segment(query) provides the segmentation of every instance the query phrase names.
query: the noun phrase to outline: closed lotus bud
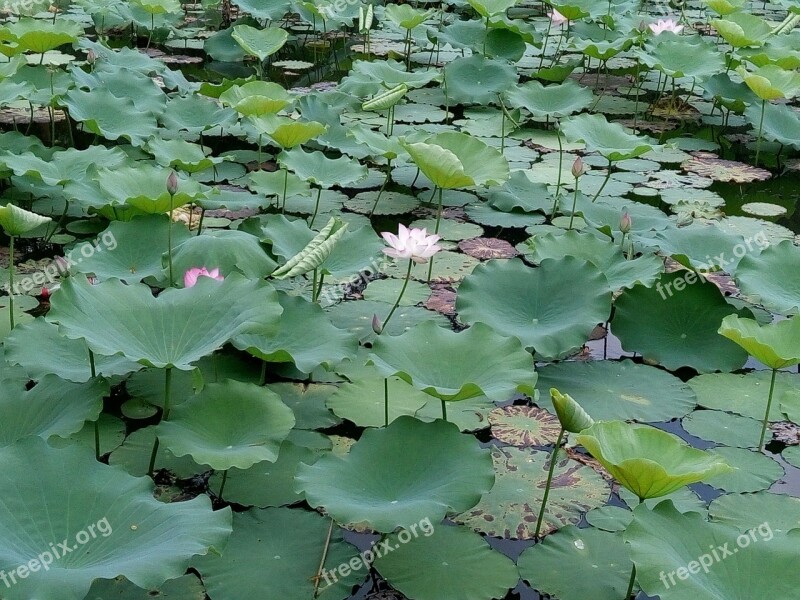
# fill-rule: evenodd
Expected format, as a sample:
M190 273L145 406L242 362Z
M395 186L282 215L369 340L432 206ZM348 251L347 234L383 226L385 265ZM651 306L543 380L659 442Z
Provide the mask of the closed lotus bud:
M574 162L571 169L572 175L577 179L586 172L586 170L581 157L577 157Z
M567 394L563 394L554 388L550 388L551 400L553 404L560 423L563 429L572 433L579 433L593 425L594 421L574 399Z
M383 328L380 320L377 314L374 314L372 320L372 327L373 331L377 334L381 334Z
M625 212L620 219L620 223L619 228L622 233L626 234L630 232L632 225L632 220L629 214Z
M47 300L49 299L51 295L50 290L46 287L42 287L40 295L43 300Z
M89 49L87 53L86 60L88 64L92 65L96 62L97 58L97 54L91 49Z
M176 173L172 170L169 176L168 176L166 184L168 193L173 196L177 193L178 189L178 179Z

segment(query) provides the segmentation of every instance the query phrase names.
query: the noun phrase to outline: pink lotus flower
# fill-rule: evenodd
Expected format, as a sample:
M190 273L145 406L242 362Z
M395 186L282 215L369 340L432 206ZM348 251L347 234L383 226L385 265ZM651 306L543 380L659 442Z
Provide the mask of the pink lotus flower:
M649 28L655 35L659 35L665 31L669 31L675 34L679 34L683 30L683 26L678 24L674 19L660 19L655 23L649 24Z
M409 259L417 263L425 263L442 248L437 243L441 237L437 235L428 235L426 228L407 228L400 223L398 235L387 232L380 233L384 239L391 247L382 249L386 255L399 259Z
M568 20L564 15L554 8L549 15L552 25L560 25L567 22Z
M215 269L208 271L205 266L201 268L192 268L187 271L184 276L184 284L186 288L190 288L196 285L199 277L208 277L222 282L225 278L219 273L219 269Z

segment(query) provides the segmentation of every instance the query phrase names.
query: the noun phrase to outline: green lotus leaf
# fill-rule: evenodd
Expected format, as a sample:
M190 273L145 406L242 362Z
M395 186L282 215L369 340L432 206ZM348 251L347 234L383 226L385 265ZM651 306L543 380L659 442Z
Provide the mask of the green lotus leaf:
M385 302L363 300L352 302L342 302L332 307L327 311L332 322L336 327L352 332L359 337L360 341L375 339L375 334L372 328L372 320L375 314L382 315L388 308ZM440 314L420 307L400 305L382 335L397 336L431 319L442 327L449 327L450 323L447 318Z
M153 138L146 145L146 150L154 155L156 163L162 166L177 169L189 173L197 173L209 169L223 162L226 158L213 157L206 154L207 149L202 146L178 139L172 140L167 140L160 138Z
M445 132L432 137L422 143L402 143L421 171L436 185L443 189L450 189L462 187L500 185L509 178L509 169L506 159L495 149L470 135L458 132Z
M519 260L490 261L476 267L472 274L466 277L459 287L456 308L461 320L466 323L484 322L500 334L519 338L526 349L544 358L559 358L577 349L585 343L594 327L607 319L611 309L611 292L606 279L600 271L590 263L571 257L566 257L560 260L545 259L539 268L532 269Z
M194 134L189 139L196 139L201 132L214 128L226 128L234 125L237 119L237 114L229 108L221 108L218 103L199 95L173 97L168 100L163 113L159 117L160 122L169 129L175 131L186 131Z
M749 299L762 305L770 311L785 315L800 313L800 279L793 275L800 266L800 249L789 240L772 245L759 254L747 254L740 261L735 274L736 281L744 295Z
M391 21L400 27L406 29L413 29L420 25L435 13L431 10L423 11L425 10L416 9L409 5L405 4L390 4L385 7L384 15Z
M647 65L658 69L670 77L678 77L704 78L721 73L726 65L723 57L714 45L705 42L700 38L682 37L674 36L658 43L645 51L639 51L635 54Z
M611 123L601 114L585 114L566 118L561 122L560 127L564 134L570 142L583 141L588 151L597 152L610 161L619 161L638 157L658 147L655 140L644 136L629 134L624 127L615 123Z
M592 528L580 528L570 525L546 537L543 542L526 549L519 557L518 564L522 578L530 583L532 588L561 600L606 600L623 597L627 588L632 566L622 536ZM570 577L565 577L563 571L564 565L570 565Z
M12 36L12 40L18 44L21 50L42 54L63 45L75 42L83 33L83 29L80 24L75 21L67 19L46 20L29 18L23 18L7 26L7 30Z
M499 95L506 93L518 81L518 75L514 66L503 60L488 59L480 55L476 54L469 57L458 58L445 66L444 75L447 87L447 93L450 101L459 104L480 104L484 105L497 101Z
M765 403L770 385L771 371L753 371L746 374L718 373L700 375L689 380L688 385L696 392L698 404L706 408L729 411L744 416L761 420L764 416ZM796 385L793 373L777 372L773 397L777 399L790 393ZM773 402L768 416L771 421L780 421L784 419L778 402Z
M125 285L114 279L95 285L80 277L70 277L53 296L48 320L58 323L63 334L71 338L83 338L96 353L110 355L121 353L130 360L158 368L173 367L183 370L192 370L191 365L239 334L254 331L268 331L274 328L282 311L274 288L260 281L248 281L236 274L230 274L221 282L202 276L194 287L186 289L168 289L155 298L148 287L141 284Z
M71 118L82 123L88 131L113 141L123 137L128 138L134 146L142 146L149 138L158 134L156 119L154 114L136 110L134 103L130 98L120 98L103 89L96 89L89 92L73 88L63 99L63 104L67 107ZM125 119L119 119L120 115L125 115Z
M353 355L357 347L357 339L351 334L333 326L323 311L316 303L312 303L302 298L279 293L278 299L283 309L277 331L271 335L248 333L236 336L232 341L233 345L267 362L293 362L300 371L309 373L321 365L330 368Z
M700 514L678 512L670 502L663 502L653 509L639 507L634 512L634 520L623 535L637 569L637 579L648 596L657 596L665 600L696 600L700 598L724 598L728 600L747 600L755 589L766 598L790 598L796 591L800 578L793 566L796 562L796 550L800 532L776 533L762 519L751 534L744 534L734 526L706 522Z
M800 90L800 74L792 70L786 70L776 65L768 64L750 72L741 67L737 71L742 77L746 85L763 101L794 97Z
M142 9L149 14L155 14L159 15L167 13L175 13L181 11L181 3L177 0L133 0L134 4Z
M398 535L389 536L391 547L398 548L393 552L384 554L375 560L375 567L391 586L408 598L419 600L436 600L440 598L443 587L462 600L486 600L503 597L518 582L519 574L512 560L491 547L481 536L464 527L432 526L427 529L416 528L410 542L403 544L398 543Z
M102 408L102 400L109 390L108 384L103 379L95 379L87 383L78 384L64 381L49 373L43 377L36 386L27 391L24 383L9 379L0 381L0 414L3 424L0 434L0 446L8 446L27 436L38 436L46 439L51 436L66 437L79 431L83 426L84 421L97 419Z
M336 245L346 232L348 224L333 216L323 229L315 236L295 255L273 273L273 277L277 279L283 279L311 272L320 267L332 253Z
M737 312L725 299L713 283L692 275L694 271L663 274L653 288L638 285L624 292L617 300L612 327L625 349L642 353L645 358L656 362L672 370L688 365L700 372L731 371L743 366L747 359L747 353L734 343L719 336L717 331L724 317Z
M743 11L726 14L724 19L712 19L711 24L725 41L735 48L739 48L747 46L760 46L765 38L772 33L772 27L764 18Z
M194 201L205 194L205 187L193 180L180 178L176 194L169 194L166 183L171 170L151 165L138 165L116 169L99 169L95 178L108 199L112 208L118 205L128 205L143 213L150 214L164 213L168 210Z
M88 169L96 164L101 164L107 168L117 168L125 164L128 159L127 155L117 148L113 149L108 149L102 146L91 146L85 150L69 149L65 151L54 152L50 158L46 160L30 152L3 157L3 163L18 176L26 176L39 179L44 183L51 186L62 186L73 180L79 180L85 176Z
M508 180L500 188L492 190L488 196L488 203L494 209L509 213L523 211L528 213L533 212L546 212L551 210L554 200L545 183L532 182L524 172L519 170L512 173Z
M233 519L233 533L221 557L209 555L196 559L193 566L200 572L208 595L215 600L240 600L258 589L267 590L284 600L307 600L315 595L315 588L321 600L337 600L347 597L355 585L359 585L367 576L368 568L340 574L337 568L358 559L358 549L342 539L342 532L336 527L329 533L330 519L303 509L269 508L235 513ZM314 582L320 568L327 578L320 578L318 588ZM323 547L328 548L323 562Z
M155 426L149 426L137 430L126 437L122 445L112 452L108 459L110 465L118 466L134 476L143 477L148 473L150 459L155 440ZM167 449L163 449L158 452L157 468L162 471L167 471L180 479L189 479L208 470L207 467L198 465L187 455L178 459Z
M9 236L18 236L23 235L51 221L51 217L45 217L21 208L9 203L7 205L0 207L0 226Z
M465 331L457 333L444 329L429 320L396 337L379 337L375 340L370 359L385 377L397 376L424 392L447 401L463 400L483 395L500 402L508 400L518 391L533 396L536 377L530 356L516 339L501 336L482 323L477 323ZM445 365L441 362L443 357L451 357Z
M248 55L258 57L262 62L282 48L287 41L289 36L288 32L278 27L268 27L264 29L259 29L246 25L235 25L233 29L232 37L242 48Z
M492 17L498 15L503 14L517 3L517 0L468 0L469 4L484 18Z
M771 140L800 149L800 113L789 106L772 104L767 103L764 108L762 135L765 139ZM754 127L758 128L761 122L761 106L755 104L748 107L744 112L746 118Z
M583 86L572 80L568 80L560 84L545 86L534 80L517 86L506 92L507 100L511 106L527 109L534 117L564 117L587 108L592 102L593 94L590 88Z
M290 2L286 0L236 0L234 3L242 10L256 18L262 20L270 21L277 20L290 10Z
M18 325L4 341L5 356L8 363L21 365L30 378L37 381L41 380L53 373L62 379L77 383L88 382L92 377L88 345L82 340L73 340L60 335L57 327L40 317L31 322ZM142 366L119 355L113 356L98 355L94 355L96 374L107 377L128 374L139 370Z
M205 600L205 591L199 578L191 573L168 581L156 588L144 589L134 585L122 576L112 579L99 579L94 581L88 595L83 600L102 600L110 598L117 600L151 600L161 598L167 598L171 600Z
M642 499L655 498L669 494L684 486L734 471L720 456L692 448L674 435L647 425L631 425L621 421L597 422L576 437L576 443L583 445L622 485Z
M437 524L446 514L462 512L474 506L494 482L490 454L472 438L462 435L454 424L438 420L431 423L423 423L411 417L402 416L382 429L367 429L346 456L340 457L326 455L310 466L301 465L297 477L297 490L304 492L311 507L322 508L338 523L365 526L379 532L390 532L399 527L407 528L426 518Z
M735 526L741 532L756 528L765 522L769 523L771 529L775 532L784 533L796 528L800 520L800 499L792 496L767 492L758 492L742 494L726 494L715 499L709 506L710 521Z
M743 347L749 354L772 369L780 369L800 363L800 316L760 326L754 319L744 319L734 315L729 315L723 319L719 333Z
M327 158L321 151L307 152L299 147L279 154L278 159L283 168L291 170L302 179L310 183L326 188L351 184L366 178L368 174L367 168L356 160L344 156L334 159Z
M713 10L719 14L724 16L741 10L745 0L704 0L705 3Z
M253 81L240 85L234 85L220 95L219 99L225 106L230 106L242 115L249 116L258 116L277 113L290 104L292 98L282 86L274 82Z
M189 237L173 250L173 264L176 271L181 273L196 267L218 268L223 275L237 270L250 279L258 279L266 277L275 270L277 264L264 250L257 237L243 231L231 230L205 231L202 235Z
M495 486L483 496L476 506L454 517L453 520L492 537L526 540L535 538L538 513L544 496L550 463L550 453L534 450L504 447L492 449L492 454L495 472ZM571 459L562 453L557 457L540 535L547 535L567 525L579 523L586 511L602 506L608 499L611 491L610 483L594 470Z
M321 134L326 130L326 126L316 122L296 122L288 119L278 121L277 124L268 128L267 133L278 146L285 149L291 148L305 143Z
M259 462L277 460L280 446L296 422L291 409L282 403L278 395L258 385L229 380L222 383L210 383L198 394L173 409L168 420L160 423L156 428L156 434L161 443L178 457L190 454L196 463L208 465L216 470L226 470L232 468L246 469Z
M717 410L696 410L682 420L682 426L688 433L696 437L723 445L744 448L756 447L761 429L761 423L753 419Z
M719 446L712 450L729 465L735 468L733 472L721 474L711 481L710 485L730 493L751 493L768 489L786 474L783 467L769 456L760 451L752 451L748 449Z
M333 413L342 418L347 419L361 427L381 427L385 425L385 385L388 386L388 417L390 423L401 416L418 416L418 412L426 405L430 397L399 378L392 377L385 379L381 377L359 379L343 384L328 399L326 404Z
M92 450L77 444L56 450L38 438L28 438L0 450L4 466L0 496L2 505L0 534L4 540L0 554L0 566L6 575L36 559L40 569L30 569L26 578L21 577L3 593L10 600L28 600L33 597L49 600L83 600L95 578L110 579L123 575L136 585L146 588L159 586L167 580L183 575L191 557L223 546L231 531L231 513L229 508L212 512L209 499L203 495L187 502L163 503L153 498L153 483L150 479L132 477L123 471L97 462ZM63 539L71 548L69 556L62 555L56 560L51 551ZM79 473L89 485L75 486L71 473ZM40 568L48 559L44 552L50 552L50 568ZM21 514L29 515L26 519L16 518Z

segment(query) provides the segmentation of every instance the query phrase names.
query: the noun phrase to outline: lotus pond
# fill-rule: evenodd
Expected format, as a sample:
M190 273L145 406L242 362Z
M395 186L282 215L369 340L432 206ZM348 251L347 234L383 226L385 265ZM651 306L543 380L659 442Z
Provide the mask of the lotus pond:
M0 465L0 598L10 600L314 600L534 600L800 600L800 218L800 6L796 0L463 0L370 3L353 0L6 0L0 7Z

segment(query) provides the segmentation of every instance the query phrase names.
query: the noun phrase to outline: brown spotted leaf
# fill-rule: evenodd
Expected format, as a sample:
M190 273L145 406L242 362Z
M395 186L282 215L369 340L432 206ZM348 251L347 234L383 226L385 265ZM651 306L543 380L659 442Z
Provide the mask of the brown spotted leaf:
M682 163L681 167L684 171L707 177L716 181L725 182L745 183L770 179L771 175L769 171L736 161L721 159L712 153L699 151L692 153L692 158Z
M543 446L555 443L561 429L558 419L545 410L537 407L517 406L516 405L495 408L489 415L489 420L493 437L507 444L519 447Z
M509 242L495 238L474 238L461 241L458 245L459 249L466 254L475 258L484 259L512 258L517 255L517 252Z

